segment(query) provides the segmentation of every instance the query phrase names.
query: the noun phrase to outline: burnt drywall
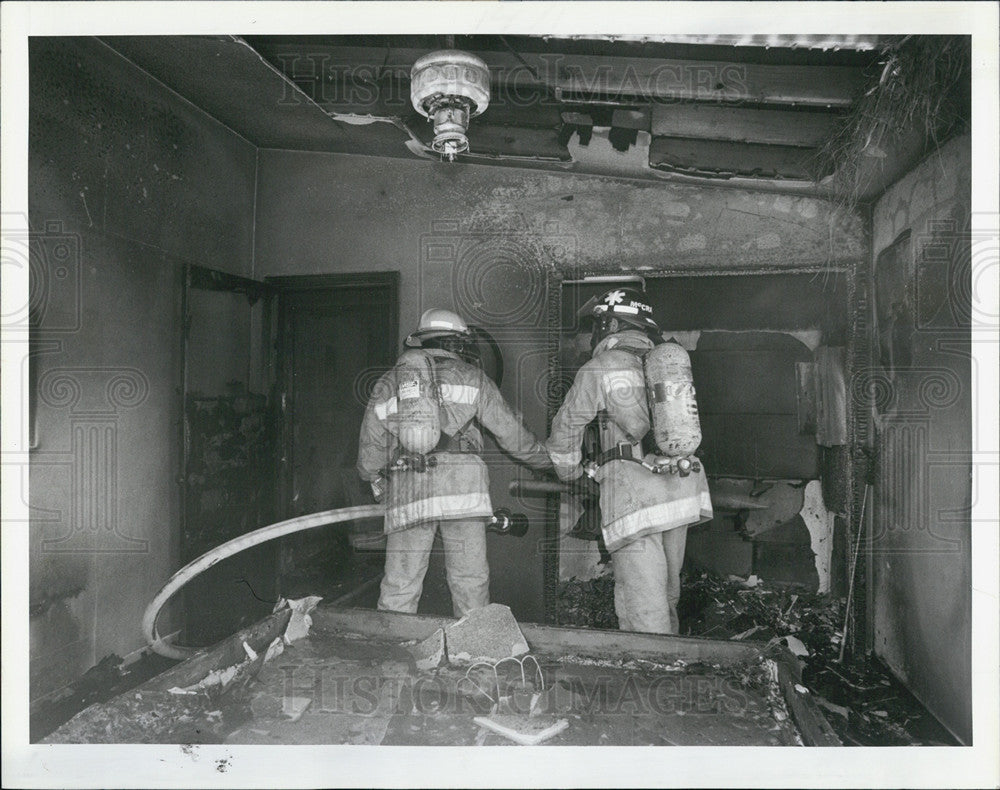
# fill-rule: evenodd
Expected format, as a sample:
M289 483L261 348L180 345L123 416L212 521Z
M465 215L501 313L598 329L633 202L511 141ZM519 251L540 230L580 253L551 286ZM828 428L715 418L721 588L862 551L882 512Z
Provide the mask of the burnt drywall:
M873 258L876 368L855 373L875 391L874 420L878 454L871 541L869 602L874 649L925 705L965 743L971 741L971 524L972 434L970 328L972 290L969 226L971 165L969 137L954 139L891 187L875 204L873 218Z
M33 441L30 496L30 696L34 700L65 685L109 653L123 656L143 645L139 620L147 603L177 565L179 510L177 475L180 454L181 296L183 264L196 263L238 274L251 272L255 148L147 76L95 39L87 38L31 38L30 43L28 244L31 255Z
M505 359L504 396L524 414L526 425L541 438L546 435L548 354L546 273L557 269L568 279L587 273L741 270L813 267L859 259L865 249L859 221L820 200L723 188L657 184L466 165L390 160L333 154L263 150L259 154L255 255L257 276L396 270L401 273L400 333L411 332L424 308L447 306L489 330L503 347ZM543 619L542 561L544 512L538 499L512 502L506 488L515 475L526 475L494 447L489 458L494 502L527 511L533 526L525 539L490 536L491 593L494 599L509 604L520 619Z

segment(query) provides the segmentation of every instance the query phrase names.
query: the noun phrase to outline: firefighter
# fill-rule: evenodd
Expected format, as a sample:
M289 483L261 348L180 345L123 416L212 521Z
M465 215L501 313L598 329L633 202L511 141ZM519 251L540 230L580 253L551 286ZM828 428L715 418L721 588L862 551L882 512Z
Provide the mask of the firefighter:
M552 468L546 451L506 403L494 382L468 358L470 331L462 318L450 310L430 309L422 315L417 329L405 341L406 350L375 386L362 423L357 467L362 478L370 482L377 501L386 501L385 531L387 538L385 569L378 604L378 609L416 613L435 533L440 530L445 552L446 575L456 617L489 604L489 573L486 554L486 521L493 515L487 468L480 455L484 445L480 426L488 430L502 448L520 462L540 470Z
M711 503L704 471L693 454L701 438L687 353L676 343L668 347L668 370L650 363L651 351L664 342L645 293L620 287L588 301L577 317L593 321L590 359L580 369L553 422L547 448L558 476L578 490L598 489L603 539L611 555L615 582L615 607L621 630L657 633L678 633L677 607L688 526L711 519ZM584 471L581 444L586 428L597 417L601 453ZM657 449L653 440L670 434L670 457ZM650 402L658 400L652 413L669 417L653 429ZM649 382L650 374L663 380Z

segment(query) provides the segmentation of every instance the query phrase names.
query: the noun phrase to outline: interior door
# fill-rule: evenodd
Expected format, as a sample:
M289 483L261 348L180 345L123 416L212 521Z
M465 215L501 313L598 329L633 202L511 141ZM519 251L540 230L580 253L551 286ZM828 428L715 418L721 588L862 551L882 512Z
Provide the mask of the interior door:
M371 385L395 361L397 341L397 275L393 274L274 279L279 288L280 358L284 434L282 442L283 517L288 518L371 501L356 472L359 433ZM282 542L280 564L281 590L287 594L314 592L331 598L381 569L381 557L368 564L357 562L358 533L368 530L370 548L380 549L381 520L371 524L351 524L290 536Z
M274 429L271 405L262 376L263 334L269 321L271 289L259 282L191 265L186 272L184 296L184 350L181 562L185 564L224 542L274 521ZM182 641L193 646L211 644L269 613L276 598L276 548L266 544L217 563L190 582L183 591Z

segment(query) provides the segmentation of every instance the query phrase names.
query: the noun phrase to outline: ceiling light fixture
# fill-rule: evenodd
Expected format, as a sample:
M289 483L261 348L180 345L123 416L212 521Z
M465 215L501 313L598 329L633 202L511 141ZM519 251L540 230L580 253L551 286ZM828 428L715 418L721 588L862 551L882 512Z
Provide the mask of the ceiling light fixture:
M486 110L490 96L490 79L488 69L484 61L470 53L457 50L441 50L427 54L416 61L411 70L411 101L415 109L433 123L434 137L430 147L450 161L469 149L469 140L466 134L470 120Z

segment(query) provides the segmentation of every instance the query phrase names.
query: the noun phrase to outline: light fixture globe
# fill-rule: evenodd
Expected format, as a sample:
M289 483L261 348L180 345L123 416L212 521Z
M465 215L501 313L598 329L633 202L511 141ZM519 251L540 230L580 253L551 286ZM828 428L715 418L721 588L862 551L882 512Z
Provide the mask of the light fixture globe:
M433 123L435 136L431 144L434 150L450 160L470 147L466 134L470 119L482 113L488 106L490 94L490 80L488 68L483 60L469 53L456 50L441 50L427 54L416 61L411 70L411 101L415 109Z

